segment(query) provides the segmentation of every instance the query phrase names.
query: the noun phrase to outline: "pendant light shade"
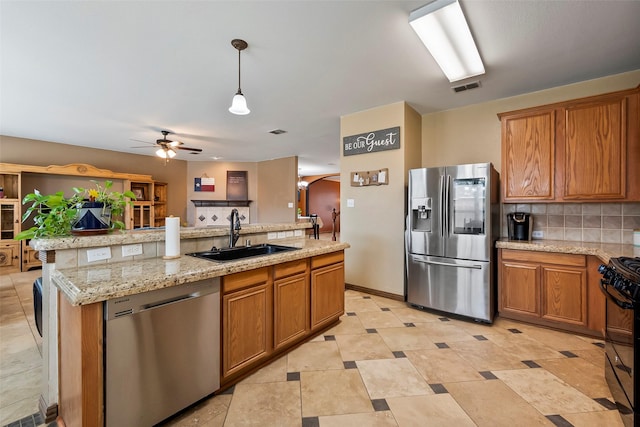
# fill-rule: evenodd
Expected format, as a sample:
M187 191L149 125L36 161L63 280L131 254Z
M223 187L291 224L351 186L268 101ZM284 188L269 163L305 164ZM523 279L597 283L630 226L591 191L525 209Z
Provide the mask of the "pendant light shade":
M241 68L240 55L242 50L246 49L248 45L244 40L238 39L234 39L231 43L234 48L238 50L238 88L237 92L233 98L231 107L229 109L230 112L237 115L246 115L250 113L250 111L247 106L246 100L241 90L241 76L240 72Z
M250 113L250 111L247 106L246 100L242 93L238 92L233 98L231 107L229 109L230 112L237 115L246 115Z
M156 155L159 157L166 159L168 158L172 158L176 156L176 152L171 149L170 149L161 148L156 151Z

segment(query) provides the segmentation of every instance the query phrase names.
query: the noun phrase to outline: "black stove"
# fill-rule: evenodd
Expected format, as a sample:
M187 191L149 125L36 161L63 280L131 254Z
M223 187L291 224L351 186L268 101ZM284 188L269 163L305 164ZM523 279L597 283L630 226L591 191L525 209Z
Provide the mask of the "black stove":
M610 259L608 265L601 265L598 271L602 274L601 288L607 297L606 310L605 349L606 353L605 372L606 379L625 426L640 427L640 375L635 376L635 366L640 367L640 258L620 257Z

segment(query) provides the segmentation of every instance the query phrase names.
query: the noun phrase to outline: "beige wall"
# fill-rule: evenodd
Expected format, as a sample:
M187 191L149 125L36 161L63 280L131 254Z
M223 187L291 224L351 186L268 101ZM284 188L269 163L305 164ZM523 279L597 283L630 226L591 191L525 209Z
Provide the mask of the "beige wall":
M491 162L499 172L501 168L501 147L500 124L497 114L503 112L563 101L635 87L640 84L640 70L522 95L474 105L462 108L425 115L422 118L422 167L428 167L470 163ZM464 92L456 95L464 97Z
M257 166L258 176L258 206L257 221L261 223L288 223L295 222L297 217L297 183L298 161L297 157L288 157L280 159L258 162Z
M226 188L227 171L247 171L248 189L248 197L252 202L250 205L249 219L251 223L257 222L257 170L256 163L252 162L189 162L187 169L187 215L181 222L187 222L189 226L193 226L195 222L195 207L190 200L227 200ZM206 176L215 179L215 192L194 192L194 178Z
M78 163L90 164L98 168L110 170L114 172L151 175L154 180L168 183L168 195L167 214L182 217L186 216L186 191L187 161L173 159L165 165L164 160L154 156L132 154L29 139L0 136L0 162L40 166L63 165ZM23 187L23 193L33 192L33 188ZM79 185L75 180L72 185ZM83 187L90 187L89 182ZM65 184L65 188L70 187Z
M389 105L341 117L341 139L347 136L396 126L400 126L400 149L347 156L343 156L341 147L341 233L340 240L349 243L352 247L345 251L345 276L347 283L397 295L404 295L404 225L407 169L419 166L420 152L420 116L403 102ZM374 169L389 168L388 185L361 187L351 187L350 182L350 172ZM354 207L348 207L348 199L354 200Z

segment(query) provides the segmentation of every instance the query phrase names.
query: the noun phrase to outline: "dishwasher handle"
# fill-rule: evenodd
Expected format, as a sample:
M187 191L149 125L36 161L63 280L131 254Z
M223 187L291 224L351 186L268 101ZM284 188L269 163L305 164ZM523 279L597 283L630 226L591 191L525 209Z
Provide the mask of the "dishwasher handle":
M157 301L147 304L141 306L139 311L145 311L154 309L158 308L177 302L199 297L204 294L200 292L194 292L196 293L187 294L161 301Z
M220 278L213 278L200 281L175 286L171 286L164 288L117 298L105 301L104 314L107 321L145 311L155 310L176 303L205 296L209 294L220 292Z

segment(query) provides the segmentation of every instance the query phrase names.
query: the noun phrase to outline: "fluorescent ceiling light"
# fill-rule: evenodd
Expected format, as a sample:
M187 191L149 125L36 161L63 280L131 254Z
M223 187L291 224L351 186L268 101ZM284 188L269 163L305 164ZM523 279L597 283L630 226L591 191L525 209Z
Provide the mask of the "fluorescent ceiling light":
M409 16L409 21L412 27L434 58L451 83L485 73L483 64L458 0L436 0L422 7L411 12Z

